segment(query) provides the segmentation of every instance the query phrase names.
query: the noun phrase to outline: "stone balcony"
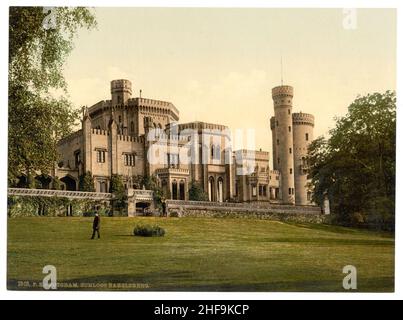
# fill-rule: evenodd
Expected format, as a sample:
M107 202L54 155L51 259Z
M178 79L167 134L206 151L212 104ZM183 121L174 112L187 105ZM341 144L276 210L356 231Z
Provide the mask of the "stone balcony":
M156 174L161 175L176 175L187 176L191 173L189 173L189 169L185 169L173 167L169 167L165 168L161 168L156 170Z

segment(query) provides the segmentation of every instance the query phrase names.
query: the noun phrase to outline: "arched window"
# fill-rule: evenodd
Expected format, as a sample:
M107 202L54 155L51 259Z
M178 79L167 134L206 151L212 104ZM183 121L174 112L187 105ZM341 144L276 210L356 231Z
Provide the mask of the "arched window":
M178 198L178 184L176 180L175 179L172 183L172 198L173 200L177 200Z
M208 193L209 201L214 201L214 189L215 191L214 184L214 178L212 177L209 178L208 189Z

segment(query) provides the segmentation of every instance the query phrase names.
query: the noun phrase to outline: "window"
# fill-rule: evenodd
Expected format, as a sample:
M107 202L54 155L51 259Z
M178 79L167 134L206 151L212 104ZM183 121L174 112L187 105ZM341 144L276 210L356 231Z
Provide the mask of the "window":
M124 155L123 153L124 159L124 165L127 166L135 166L135 154L125 153Z
M306 132L305 137L306 141L310 140L309 139L309 134L307 133Z
M81 161L80 156L80 150L78 150L74 152L75 166L75 168L78 168Z
M291 132L291 126L288 126L288 131Z
M293 169L291 167L289 170L290 174L294 173L293 172Z
M168 162L168 167L173 168L179 168L179 154L167 154Z
M277 139L277 145L279 145L279 139Z
M259 196L263 196L266 197L267 195L267 190L266 185L259 185Z
M292 148L289 148L289 153L292 154Z
M211 147L211 159L216 160L220 160L221 157L220 152L220 147L218 144L217 146L213 145Z
M290 116L290 109L288 109L288 113Z
M289 195L294 195L294 188L289 188L289 189L288 192L289 190Z
M121 102L121 96L118 95L117 98L117 103L120 104Z
M278 128L279 124L278 121L276 119L276 125Z
M123 122L122 121L122 117L120 115L119 117L118 120L119 118L119 123Z
M98 150L100 149L96 150L97 156L97 162L100 163L105 163L105 155L106 151L104 150Z
M278 160L278 164L280 164L280 158L276 159Z
M256 197L257 193L257 189L256 185L252 185L252 196L255 197Z

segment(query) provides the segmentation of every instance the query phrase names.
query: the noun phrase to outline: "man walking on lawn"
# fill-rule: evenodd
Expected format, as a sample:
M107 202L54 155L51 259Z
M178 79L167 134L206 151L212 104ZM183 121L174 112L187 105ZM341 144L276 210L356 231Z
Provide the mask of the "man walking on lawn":
M94 239L95 235L96 232L98 236L98 240L100 237L100 217L98 213L96 213L93 222L93 231L91 239Z

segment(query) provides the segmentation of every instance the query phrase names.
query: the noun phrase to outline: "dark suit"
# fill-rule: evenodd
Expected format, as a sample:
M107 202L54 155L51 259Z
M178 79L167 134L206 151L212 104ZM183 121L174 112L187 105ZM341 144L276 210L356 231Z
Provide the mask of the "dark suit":
M93 231L91 239L94 239L95 235L96 232L98 236L99 239L100 237L100 218L99 216L95 216L93 223Z

